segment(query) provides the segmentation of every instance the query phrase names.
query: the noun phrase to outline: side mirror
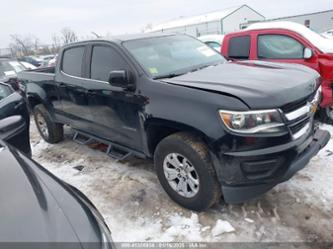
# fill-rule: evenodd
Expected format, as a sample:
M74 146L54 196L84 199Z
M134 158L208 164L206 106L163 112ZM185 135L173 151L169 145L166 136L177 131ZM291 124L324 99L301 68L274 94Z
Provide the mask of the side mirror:
M111 85L121 87L127 89L131 88L134 85L131 83L132 79L131 74L129 71L125 70L116 70L110 72L108 81Z
M16 115L17 116L12 116L0 120L0 139L5 140L9 139L14 136L22 129L23 126L24 128L25 123L24 119L20 116Z
M304 51L304 57L303 55L304 59L311 59L313 55L313 53L312 49L308 48L305 48Z

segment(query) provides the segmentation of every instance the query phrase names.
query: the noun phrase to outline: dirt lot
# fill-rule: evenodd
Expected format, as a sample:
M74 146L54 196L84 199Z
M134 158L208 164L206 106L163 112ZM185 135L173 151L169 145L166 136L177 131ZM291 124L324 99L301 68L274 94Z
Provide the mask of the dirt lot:
M159 184L151 161L132 158L123 163L118 163L100 151L92 149L86 146L77 144L71 140L72 134L70 129L66 129L66 139L61 143L54 145L50 145L41 140L33 123L31 128L32 134L33 158L60 178L75 186L87 195L102 213L112 232L114 241L190 241L203 242L207 241L240 242L246 241L275 242L287 241L291 242L308 241L333 241L333 139L329 144L320 154L311 161L307 168L298 173L291 181L281 184L259 199L240 205L225 205L222 201L207 212L197 213L185 210L170 200ZM330 129L333 136L333 127L326 126L322 128Z

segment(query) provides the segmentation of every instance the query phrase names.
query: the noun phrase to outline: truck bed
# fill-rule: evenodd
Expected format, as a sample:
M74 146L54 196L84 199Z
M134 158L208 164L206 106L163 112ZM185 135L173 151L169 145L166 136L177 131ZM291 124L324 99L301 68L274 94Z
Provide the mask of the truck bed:
M29 70L23 71L18 73L18 76L17 76L20 81L31 81L35 82L42 81L53 81L55 76L55 67L48 67L46 68L38 68L33 70Z

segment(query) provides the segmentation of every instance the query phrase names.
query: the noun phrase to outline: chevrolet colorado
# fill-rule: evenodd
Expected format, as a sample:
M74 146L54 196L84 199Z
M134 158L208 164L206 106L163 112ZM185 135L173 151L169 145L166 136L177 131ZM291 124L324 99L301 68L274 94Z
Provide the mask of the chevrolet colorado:
M63 124L69 125L75 130L111 143L116 147L132 152L136 155L154 159L158 179L169 196L177 203L187 208L200 211L209 208L223 196L227 203L238 203L257 197L282 182L287 180L306 165L331 138L328 132L315 128L313 116L320 99L320 79L319 74L305 66L252 61L244 62L227 62L224 57L201 42L189 36L176 34L141 34L80 42L65 46L60 53L56 67L23 72L19 74L19 79L24 86L29 105L33 110L37 126L42 136L47 142L56 143L63 139Z

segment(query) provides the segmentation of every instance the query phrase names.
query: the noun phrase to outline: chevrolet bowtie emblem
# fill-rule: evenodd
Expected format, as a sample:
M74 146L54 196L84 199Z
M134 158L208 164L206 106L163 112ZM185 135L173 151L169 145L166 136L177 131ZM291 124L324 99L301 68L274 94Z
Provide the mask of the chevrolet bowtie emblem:
M318 106L317 102L313 102L309 103L310 114L311 113L316 113Z

